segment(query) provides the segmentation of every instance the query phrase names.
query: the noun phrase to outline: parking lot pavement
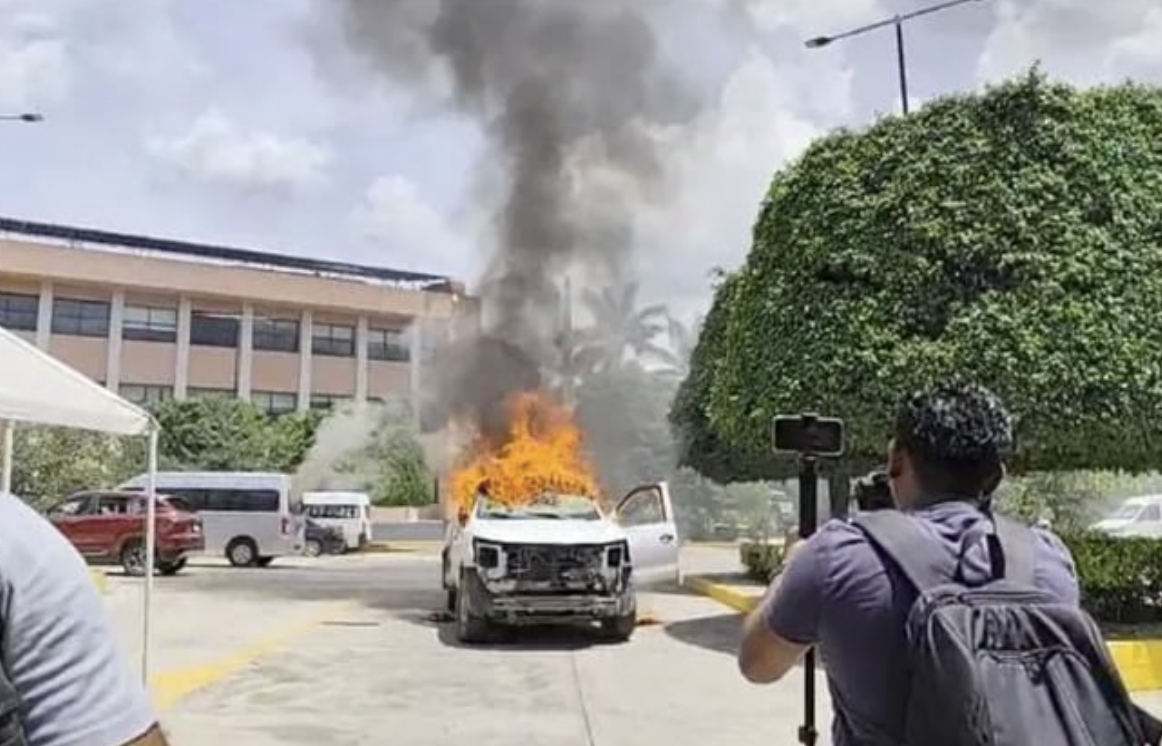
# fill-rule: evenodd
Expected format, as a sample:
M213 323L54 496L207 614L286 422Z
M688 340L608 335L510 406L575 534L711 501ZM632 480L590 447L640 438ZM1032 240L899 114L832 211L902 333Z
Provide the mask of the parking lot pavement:
M306 744L415 744L419 746L513 744L568 746L649 746L702 739L715 743L758 744L794 741L801 697L801 677L767 688L748 686L736 673L733 659L739 618L706 599L686 594L644 594L641 606L665 623L640 627L630 643L603 645L587 630L534 630L505 645L466 649L453 642L450 626L432 619L444 598L438 587L438 561L404 554L291 560L266 570L240 570L203 563L176 578L158 579L155 618L155 669L161 679L187 668L214 669L199 682L204 688L173 696L161 719L177 745L243 741L254 746ZM131 609L137 597L136 580L113 577L110 605L125 640L140 634ZM256 653L255 640L298 626Z

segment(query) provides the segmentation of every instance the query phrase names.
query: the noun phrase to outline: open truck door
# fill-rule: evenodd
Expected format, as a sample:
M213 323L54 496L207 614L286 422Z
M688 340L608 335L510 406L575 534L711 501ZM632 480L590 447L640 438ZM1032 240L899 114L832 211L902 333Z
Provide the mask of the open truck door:
M634 579L637 587L662 585L677 583L679 579L679 544L671 497L665 482L639 486L632 490L617 504L614 515L615 519L627 534Z

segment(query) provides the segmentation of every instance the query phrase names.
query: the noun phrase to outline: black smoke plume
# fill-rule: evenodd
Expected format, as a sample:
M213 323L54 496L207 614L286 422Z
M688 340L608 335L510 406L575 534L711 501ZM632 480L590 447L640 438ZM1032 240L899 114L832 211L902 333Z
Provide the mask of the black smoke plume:
M654 134L660 125L681 123L697 112L678 74L662 58L652 22L669 0L319 0L317 7L331 21L339 21L345 48L382 80L427 102L442 100L476 121L487 139L488 152L477 173L480 182L500 186L491 235L481 238L485 272L476 290L483 302L483 334L443 356L438 399L456 415L468 415L488 429L496 423L495 404L557 364L562 276L570 268L582 267L609 282L624 281L632 271L635 206L644 195L655 195L665 184L666 168ZM620 186L595 190L594 183Z

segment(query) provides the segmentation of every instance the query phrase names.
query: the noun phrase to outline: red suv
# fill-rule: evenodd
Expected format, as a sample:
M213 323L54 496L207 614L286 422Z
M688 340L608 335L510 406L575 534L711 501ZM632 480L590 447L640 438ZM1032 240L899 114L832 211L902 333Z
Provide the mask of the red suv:
M120 563L128 575L145 575L145 497L139 492L104 491L79 493L71 496L48 511L48 517L86 559L95 563ZM200 518L179 508L176 501L158 495L156 509L156 568L162 575L174 575L185 566L188 553L204 550L204 539Z

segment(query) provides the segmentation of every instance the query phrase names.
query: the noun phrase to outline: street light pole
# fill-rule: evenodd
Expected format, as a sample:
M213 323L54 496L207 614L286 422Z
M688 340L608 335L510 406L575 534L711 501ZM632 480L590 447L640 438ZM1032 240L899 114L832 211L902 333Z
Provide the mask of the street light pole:
M897 51L898 74L901 100L902 112L906 117L909 113L909 104L907 72L903 28L903 22L899 15L895 17L895 31Z
M835 42L889 26L894 26L896 39L898 72L902 111L906 116L909 112L909 100L903 27L905 22L918 17L935 13L972 2L981 2L985 0L946 0L946 1L922 8L906 14L900 14L834 35L814 37L805 41L805 46L810 49L820 48Z

